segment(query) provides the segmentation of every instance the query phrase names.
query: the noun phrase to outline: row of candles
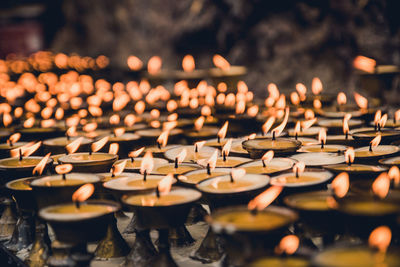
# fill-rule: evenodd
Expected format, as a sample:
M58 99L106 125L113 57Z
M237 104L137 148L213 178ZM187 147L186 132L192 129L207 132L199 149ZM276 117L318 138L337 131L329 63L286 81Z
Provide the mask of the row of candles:
M111 84L102 79L95 81L89 76L71 72L60 75L48 72L39 74L23 73L13 85L19 89L10 93L2 90L2 96L9 102L0 104L4 129L2 135L0 169L3 179L2 195L16 200L20 216L15 227L3 223L1 232L9 250L17 251L34 243L26 260L31 265L88 264L92 259L86 248L87 243L99 241L95 256L105 258L126 256L126 265L145 266L176 266L169 250L171 244L178 246L191 244L193 240L185 225L203 219L205 204L212 212L204 217L210 228L199 249L193 252L191 257L202 262L222 261L223 266L242 266L250 264L257 266L308 266L312 264L318 266L396 266L399 260L395 247L389 248L392 235L394 243L398 241L399 194L399 167L400 112L380 107L359 94L354 94L356 105L348 104L346 94L342 92L335 96L323 93L323 84L317 77L312 80L312 95L303 84L296 84L296 90L289 95L290 105L274 83L268 86L269 97L261 101L255 99L243 81L238 82L236 95L229 81L218 83L216 88L201 79L193 89L187 81L176 82L172 92L161 86L153 87L145 80ZM122 207L135 213L127 232L137 233L131 252L116 227L115 218ZM305 242L322 236L321 253L305 249ZM149 61L149 77L160 73L161 63L157 58ZM221 57L214 57L215 65L229 74L230 64ZM341 245L332 246L337 238L345 240L356 235L362 243L356 245L348 241ZM53 228L56 240L49 249L46 222ZM159 232L158 247L154 247L149 234L151 229ZM6 200L1 222L7 221L11 202ZM4 73L0 84L7 85L10 77ZM36 239L31 240L36 219ZM195 64L183 63L193 71Z

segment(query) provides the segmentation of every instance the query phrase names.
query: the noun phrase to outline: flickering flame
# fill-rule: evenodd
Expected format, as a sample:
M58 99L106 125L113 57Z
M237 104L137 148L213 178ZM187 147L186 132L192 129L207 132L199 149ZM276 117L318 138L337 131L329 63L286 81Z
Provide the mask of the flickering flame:
M395 122L399 121L400 119L400 109L399 109L395 112L394 119L395 117Z
M218 151L216 150L215 150L210 158L208 159L207 164L208 164L211 171L215 169L218 155Z
M3 124L6 128L7 127L11 124L13 120L11 115L8 113L4 113L3 116Z
M360 109L367 109L368 107L368 99L359 94L355 92L354 95L354 96L356 103Z
M154 56L150 58L147 65L148 72L152 75L153 75L157 74L160 70L162 66L162 59L158 56Z
M221 140L224 139L227 133L228 126L229 122L227 120L222 127L220 129L217 134L217 135Z
M221 55L215 54L213 57L213 62L216 67L226 71L230 69L230 63L223 57Z
M49 158L50 158L51 153L49 153L45 155L35 167L32 172L32 175L42 175L42 174L47 163Z
M132 127L136 122L136 116L133 114L128 114L124 119L124 124L129 127Z
M265 208L269 205L278 197L281 192L283 188L282 186L272 186L266 190L262 193L257 196L248 203L248 209L251 210L258 209L256 210L261 210Z
M243 114L245 112L246 104L244 100L241 100L237 102L236 107L235 113L238 114Z
M143 157L141 164L140 171L141 174L143 174L146 172L148 175L152 171L154 166L154 162L152 154L150 151L147 151Z
M300 100L303 101L306 99L306 95L307 89L305 85L301 83L297 83L296 85L296 89L300 97Z
M288 235L284 237L283 237L280 242L278 246L276 247L275 252L278 254L292 255L293 254L297 251L300 242L298 237L295 235Z
M380 128L384 128L386 124L388 117L387 113L386 115L385 113L381 118L379 122L379 124Z
M126 131L124 127L118 127L120 128L115 128L114 131L114 135L117 137L122 136L125 132Z
M25 120L23 124L24 128L29 128L33 127L33 126L35 122L35 118L33 117L28 118L27 120Z
M135 112L140 115L141 114L144 112L146 104L145 106L145 102L141 101L139 101L135 104L134 108Z
M388 172L389 178L394 180L394 185L397 187L400 183L400 171L398 167L396 166L392 166L389 170Z
M117 114L113 114L115 115L110 116L109 120L110 124L115 125L119 124L120 122L120 116Z
M268 132L271 128L275 122L275 117L269 117L266 122L262 125L262 130L264 134L267 134Z
M7 141L9 144L13 144L19 141L20 137L21 139L21 134L19 133L15 133L13 134L9 137Z
M62 175L62 174L66 174L71 172L73 168L73 165L71 164L59 164L61 165L57 165L55 168L56 173Z
M258 105L255 105L251 106L249 109L248 107L247 113L250 117L254 117L257 116L257 115L259 111L259 109Z
M128 157L132 158L136 158L137 157L144 151L145 147L142 147L138 149L133 151L129 152Z
M169 173L163 179L162 178L158 184L158 190L160 193L167 194L170 192L174 178L173 179L173 174Z
M16 118L20 118L23 114L24 111L22 107L17 107L14 111L14 115Z
M264 103L266 107L272 107L275 102L275 100L271 97L267 97L269 98L266 98Z
M301 127L304 131L305 130L311 127L317 120L317 118L315 118L310 120L304 121L302 121L301 123Z
M313 107L316 109L321 109L322 108L322 104L320 100L319 99L315 99L313 102Z
M348 173L344 172L341 173L335 177L331 184L332 189L334 193L338 198L342 198L347 194L349 187L349 177Z
M269 83L267 88L269 93L269 98L273 99L275 101L279 99L280 95L280 93L278 87L273 83Z
M182 67L185 72L192 72L195 68L195 61L192 55L187 55L183 58L182 63Z
M98 126L99 125L95 122L90 122L92 123L89 123L83 126L83 128L82 128L84 132L92 132L96 130Z
M353 66L357 69L370 73L373 73L375 69L376 63L377 62L373 59L363 56L360 55L356 57L353 62Z
M199 118L195 120L194 125L194 127L196 131L200 131L202 128L205 121L205 117L203 116L199 117Z
M248 135L246 139L247 140L251 140L256 138L257 134L255 133L251 133L253 134Z
M178 105L176 101L174 100L169 100L167 103L166 107L168 111L168 112L172 112L178 108Z
M54 119L49 119L47 120L41 120L40 124L42 128L49 128L54 126L56 122L55 121Z
M226 156L228 156L229 155L232 143L232 138L230 138L225 144L222 149L222 154Z
M109 139L109 136L106 136L101 139L97 141L92 143L91 146L91 150L92 152L96 152L98 151L105 146Z
M206 141L199 141L197 142L196 143L195 141L194 146L197 150L197 151L201 151L199 150L205 145Z
M93 194L95 187L92 185L94 184L87 184L83 185L73 193L72 197L72 201L75 202L83 202L87 200Z
M165 147L167 145L168 139L169 131L163 131L157 139L157 143L162 147Z
M234 168L232 169L230 174L233 179L234 180L239 179L246 175L246 170L243 168Z
M187 156L187 152L186 148L183 148L180 152L176 157L177 164L178 163L182 163L186 157Z
M66 136L73 137L71 136L76 136L77 134L76 130L76 126L71 126L73 127L69 127L66 131Z
M66 149L69 154L75 153L78 149L84 138L82 137L80 137L78 138L72 142L65 146Z
M293 166L293 173L295 173L297 175L301 175L301 173L303 173L305 169L305 163L300 161L298 162L296 162Z
M152 119L158 119L160 115L160 111L157 109L152 109L150 112L150 117L151 115Z
M264 154L261 159L264 163L265 164L269 163L273 158L274 156L274 151L272 150L270 150Z
M119 150L119 144L117 143L111 143L109 147L109 152L107 153L117 155Z
M348 121L350 120L346 118L346 115L343 120L343 132L344 134L348 134L349 132L349 126Z
M304 116L306 120L310 120L315 118L315 113L310 109L308 109L304 112Z
M381 173L374 181L372 184L372 189L373 193L381 199L385 198L387 195L389 191L390 185L390 179L388 174L386 173Z
M211 108L208 106L203 106L201 110L201 115L204 116L211 116L212 112Z
M281 124L273 129L272 132L276 134L275 135L276 137L280 136L280 135L283 131L286 126L287 122L288 122L289 112L289 108L288 106L285 110L285 115L284 119Z
M327 133L326 132L325 128L321 128L318 135L318 140L320 144L326 144Z
M229 93L225 98L224 105L227 106L234 106L235 104L236 98L234 94L233 93Z
M345 93L343 92L339 92L337 96L337 101L338 105L345 105L347 102L347 98Z
M163 125L163 131L170 131L175 128L178 124L178 122L176 121L167 121L169 122L164 122Z
M319 95L323 89L323 86L321 81L318 77L314 77L312 81L312 91L314 95Z
M355 156L355 152L353 147L349 147L345 152L344 154L346 163L349 164L350 162L350 164L354 162Z
M178 115L177 113L173 113L167 116L167 121L172 122L177 120L178 119Z
M275 104L275 107L278 109L284 109L286 105L286 98L284 94L281 94Z
M373 147L377 147L381 141L381 134L378 134L372 141L371 139L370 146Z
M41 115L43 119L49 119L51 116L53 112L53 109L50 107L46 107L41 111Z
M368 242L370 247L378 249L380 252L384 252L385 253L391 242L392 234L391 229L387 226L379 226L372 231L369 237Z
M297 106L297 104L298 106L300 102L300 98L298 93L294 92L293 91L290 95L290 97L292 104Z
M301 129L300 121L297 121L294 129L294 133L296 136L300 133Z
M140 70L143 66L143 62L137 57L132 55L127 58L127 64L129 68L130 69L136 71Z
M41 146L42 142L43 141L40 141L34 144L24 148L23 150L22 148L22 155L25 157L27 157L31 155ZM19 149L21 149L20 147Z
M127 163L127 160L124 160L118 163L113 164L113 165L110 171L114 177L115 176L120 175L123 171L124 170Z
M382 114L381 110L377 110L374 117L374 124L377 125L379 124L381 118L381 114Z

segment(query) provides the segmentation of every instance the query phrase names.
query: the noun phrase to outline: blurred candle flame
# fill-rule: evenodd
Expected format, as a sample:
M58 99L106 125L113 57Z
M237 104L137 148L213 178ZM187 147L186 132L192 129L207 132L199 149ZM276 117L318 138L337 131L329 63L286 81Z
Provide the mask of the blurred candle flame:
M168 139L169 131L163 131L157 139L157 143L161 146L159 147L165 147L167 145Z
M195 120L194 125L194 127L196 131L200 131L202 128L205 121L205 117L203 116L199 117L199 118Z
M105 146L109 139L109 136L106 136L97 141L92 143L91 146L91 150L92 152L96 152L98 151Z
M385 253L390 244L392 236L392 233L389 227L385 226L379 226L372 231L369 237L368 242L370 247L378 249L380 252L384 252Z
M389 178L394 180L394 184L397 188L399 186L400 182L400 172L398 167L396 166L392 166L389 170L388 172Z
M87 200L93 194L94 190L95 189L93 184L87 184L83 185L73 193L72 197L72 201L75 202L83 202Z
M347 102L347 98L345 93L343 92L339 92L337 96L337 101L338 105L345 105Z
M213 61L214 65L218 68L226 71L230 69L230 63L223 57L221 55L215 54L213 57Z
M376 62L374 59L359 55L353 61L353 66L357 69L370 73L374 73Z
M312 86L311 84L313 94L315 95L319 95L322 91L323 90L323 86L321 81L318 77L314 77L312 80Z
M301 83L297 83L296 86L296 90L298 93L300 97L300 100L303 101L306 99L306 95L307 89L305 85Z
M227 133L228 126L229 122L227 120L222 127L220 129L217 134L217 135L220 139L220 140L224 139Z
M107 153L117 155L119 150L119 144L117 143L111 143L109 147L109 152Z
M185 55L182 61L182 67L185 72L190 72L194 71L195 67L195 61L192 55Z
M375 196L379 197L380 199L384 199L387 195L389 191L390 185L390 179L388 174L386 173L381 173L374 181L372 184L372 190Z
M315 118L310 120L304 121L301 122L301 126L302 130L305 130L311 127L317 120L317 118Z
M296 92L292 92L290 95L290 99L293 105L297 105L295 106L299 105L300 102L300 98L298 93Z
M160 193L167 194L170 192L174 178L173 179L173 174L169 173L163 179L162 178L158 184L158 190Z
M68 153L71 154L75 153L79 148L79 147L82 142L84 138L82 137L80 137L70 143L65 147Z
M359 94L355 92L354 95L354 96L356 103L360 109L367 109L368 107L368 99Z
M266 190L262 193L257 196L248 203L248 209L251 210L257 209L258 210L262 210L271 204L279 195L282 192L283 188L282 186L272 186Z
M153 169L154 165L154 162L152 154L150 151L147 151L143 157L141 164L140 171L141 174L144 174L145 172L148 174L150 174Z
M284 119L281 124L273 129L272 132L275 133L275 137L279 137L280 135L283 131L286 126L287 122L288 122L289 114L289 108L288 106L285 110L285 115Z
M331 184L332 189L334 193L338 198L342 198L347 194L349 187L349 177L348 173L344 172L341 173L335 177Z
M265 135L266 135L271 128L275 122L275 117L272 117L272 116L268 118L266 122L262 125L262 130Z
M113 164L113 165L110 171L114 177L115 176L120 175L124 170L127 163L127 160L122 160L121 162Z
M154 56L150 58L147 65L148 72L152 75L155 75L159 73L161 69L162 65L162 59L158 56Z
M51 153L47 153L49 154L46 154L34 168L32 172L32 175L42 175L42 174L47 163L50 157Z
M13 134L8 138L7 143L9 143L12 147L12 144L14 144L19 141L20 137L21 139L21 134L19 133L15 133Z
M300 242L298 237L295 235L288 235L284 237L283 237L280 242L278 246L275 248L275 252L280 255L281 254L290 255L294 254L297 250Z
M73 168L73 165L71 164L59 164L61 165L57 165L55 168L56 173L62 175L62 174L66 174L71 172Z
M349 147L345 152L344 154L346 163L351 164L354 162L355 156L355 152L353 147Z

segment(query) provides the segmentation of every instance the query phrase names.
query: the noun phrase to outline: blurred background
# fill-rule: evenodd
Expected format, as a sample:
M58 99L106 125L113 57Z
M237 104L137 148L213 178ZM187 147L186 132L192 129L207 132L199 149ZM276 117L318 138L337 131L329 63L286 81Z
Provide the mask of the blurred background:
M153 54L163 58L163 68L179 68L184 55L191 54L195 57L197 67L210 67L212 55L218 53L227 58L231 63L248 66L249 71L245 82L254 90L265 90L267 83L272 82L283 88L293 88L297 82L310 83L313 76L319 76L327 89L334 91L343 90L354 90L355 85L353 75L352 61L356 55L363 55L376 59L378 64L389 64L400 65L400 0L285 0L275 1L253 0L107 0L3 0L0 3L0 57L3 58L11 53L18 56L45 49L55 52L74 53L84 56L95 57L102 54L109 57L111 68L124 68L128 55L134 55L146 62Z

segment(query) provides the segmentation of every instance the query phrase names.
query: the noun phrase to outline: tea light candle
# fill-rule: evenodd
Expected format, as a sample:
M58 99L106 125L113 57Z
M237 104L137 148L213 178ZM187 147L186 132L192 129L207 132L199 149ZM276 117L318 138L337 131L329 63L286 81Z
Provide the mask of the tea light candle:
M176 169L175 163L168 163L170 164L165 164L156 168L154 168L153 174L166 175L170 173L174 174L175 176L194 170L202 168L196 164L182 163L178 164L178 166Z
M318 212L326 212L332 210L328 203L328 199L332 197L332 193L328 191L313 191L311 192L307 192L294 194L289 196L285 197L284 202L287 205L291 208L302 211Z
M0 158L6 158L10 156L10 150L20 148L28 144L28 142L16 142L11 144L9 143L4 143L0 144Z
M275 185L282 186L290 188L307 187L311 187L317 185L321 185L327 183L334 175L330 172L317 169L310 169L303 172L299 172L297 175L296 172L289 172L278 175L271 178L271 185Z
M359 129L356 129L350 132L355 140L361 140L359 141L369 142L374 138L379 135L381 136L383 144L384 143L389 143L400 138L400 131L395 130L383 129L379 130L381 131L377 131L373 128L363 128Z
M70 144L78 138L74 137L67 137L63 136L65 137L60 137L44 140L43 143L44 150L47 152L51 152L53 154L60 154L65 152L65 147L69 144ZM85 137L81 139L80 145L78 150L82 151L87 150L89 149L89 145L92 141L92 140Z
M57 174L57 175L46 176L36 179L31 182L30 186L34 188L41 187L58 187L73 186L82 185L88 183L95 183L100 181L100 180L99 176L93 174L77 173L70 173L61 175Z
M345 158L344 155L338 155L338 153L316 152L309 152L305 153L301 153L291 156L290 158L294 160L303 162L308 166L322 166L326 165L337 164L345 162Z
M232 169L230 168L220 168L212 170L202 169L201 169L190 171L183 174L185 178L184 179L180 179L180 182L186 185L190 186L194 186L198 183L206 179L215 177L225 175L230 173Z
M103 184L104 187L111 190L118 191L121 193L128 192L133 192L138 193L156 189L159 184L161 180L165 178L165 176L159 175L147 175L145 180L142 175L136 174L131 174L125 176L121 175L121 177L117 177L114 179L108 181ZM176 183L176 179L173 179L172 184Z
M347 148L346 146L340 145L331 145L327 144L329 145L310 145L301 147L298 151L299 152L327 152L334 153L332 152L340 153L346 150Z
M243 164L238 167L243 168L246 170L246 173L253 174L271 174L287 170L292 168L295 163L295 161L291 159L287 158L273 158L272 160L265 164L264 164L262 160L253 161L246 163Z
M291 255L290 257L280 256L274 256L264 257L256 260L249 265L251 267L262 267L266 266L273 267L283 267L281 266L290 267L309 267L310 265L310 261L305 257L299 256L295 256Z
M143 157L136 157L134 158L118 160L116 163L117 164L123 161L123 160L127 160L127 162L124 170L128 172L139 172L142 163ZM154 168L158 169L157 168L162 166L166 164L168 164L168 160L160 158L153 158L153 160Z
M384 199L382 200L373 197L367 196L348 196L338 201L339 205L338 210L344 213L352 216L373 217L379 217L383 218L386 216L395 216L400 213L400 208L396 202Z
M185 135L189 141L193 142L196 141L207 139L212 138L210 137L216 136L219 130L217 127L213 126L205 126L198 130L192 130L185 133Z
M72 164L74 168L74 171L81 172L105 172L109 170L114 162L118 159L118 156L116 155L105 153L95 152L97 153L80 152L82 153L76 153L62 156L57 160L62 164Z
M255 138L257 139L247 140L242 143L244 149L246 149L249 153L251 158L259 158L269 150L273 150L276 155L284 154L293 153L299 149L301 145L301 142L296 140L285 138L276 138L275 140L272 138Z
M393 157L382 159L379 160L379 163L386 166L398 166L399 168L400 164L400 156L395 156L397 157Z
M231 168L236 167L244 163L251 161L252 160L248 158L238 157L234 157L230 156L228 157L218 157L215 164L215 167L220 168ZM207 161L209 160L204 159L202 160L198 160L197 162L200 166L205 167L207 167L208 162Z
M161 129L142 129L144 130L140 130L136 131L136 134L140 136L144 142L145 142L148 144L154 144L157 137L161 135L162 131ZM183 134L183 131L180 129L174 128L169 131L169 136L168 138L173 141L176 140L177 140L178 137Z
M342 132L343 122L343 120L341 119L321 119L317 121L318 125L327 129L328 129L328 132L332 132L336 133L338 132ZM351 119L347 121L350 129L359 127L363 125L363 121L358 119Z
M298 132L293 128L288 130L288 135L291 137L295 137L296 135L300 137L313 137L317 136L321 129L327 129L324 127L313 126L302 130Z

